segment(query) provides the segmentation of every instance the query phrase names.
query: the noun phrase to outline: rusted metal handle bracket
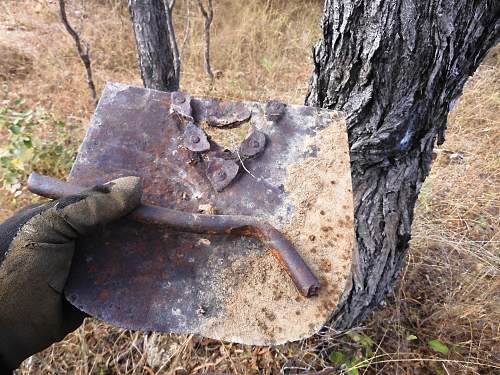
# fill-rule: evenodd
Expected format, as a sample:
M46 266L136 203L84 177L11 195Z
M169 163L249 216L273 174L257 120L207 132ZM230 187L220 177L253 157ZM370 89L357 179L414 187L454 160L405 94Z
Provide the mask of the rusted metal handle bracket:
M210 215L190 213L161 207L143 204L127 216L129 219L148 224L165 225L178 231L205 234L223 234L242 235L257 238L270 248L272 253L290 276L300 293L306 297L310 297L319 294L320 283L292 244L285 238L283 234L268 223L250 216L236 215ZM28 179L28 189L33 193L47 198L56 199L67 196L77 194L87 189L82 187L73 185L60 180L38 174L33 172Z

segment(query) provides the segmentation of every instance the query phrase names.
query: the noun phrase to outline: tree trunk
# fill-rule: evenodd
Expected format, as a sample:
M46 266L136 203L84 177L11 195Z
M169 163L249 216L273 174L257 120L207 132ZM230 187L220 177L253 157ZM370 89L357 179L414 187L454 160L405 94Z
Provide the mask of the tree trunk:
M500 2L496 0L326 0L322 23L323 39L314 49L314 61L315 67L305 104L344 111L347 115L354 192L356 245L350 282L332 319L332 325L339 329L347 329L362 321L393 287L403 263L407 251L415 203L421 186L430 169L433 146L436 140L439 144L443 143L448 113L459 96L467 79L476 69L490 48L498 42L500 31Z
M165 7L163 0L129 0L129 9L132 19L138 53L138 57L142 79L145 87L165 91L176 91L179 87L179 82L175 73L173 55L170 44Z

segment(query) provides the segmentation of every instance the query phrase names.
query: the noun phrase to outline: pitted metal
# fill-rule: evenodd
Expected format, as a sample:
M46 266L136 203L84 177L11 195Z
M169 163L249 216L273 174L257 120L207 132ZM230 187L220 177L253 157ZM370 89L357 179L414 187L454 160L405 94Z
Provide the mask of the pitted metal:
M231 102L221 101L217 99L200 99L198 100L193 100L192 104L193 110L193 117L197 123L202 123L204 122L213 127L229 127L236 126L242 123L250 120L252 113L242 102Z

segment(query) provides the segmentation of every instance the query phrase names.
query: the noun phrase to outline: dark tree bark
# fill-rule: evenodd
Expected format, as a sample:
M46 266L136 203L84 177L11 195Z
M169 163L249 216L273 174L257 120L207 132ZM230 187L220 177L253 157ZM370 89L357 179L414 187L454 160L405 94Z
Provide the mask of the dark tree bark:
M322 23L323 39L314 49L315 68L306 101L310 105L345 111L348 116L348 130L351 156L355 214L355 232L357 243L350 282L338 307L332 318L332 324L339 329L350 328L364 319L392 288L397 279L407 251L415 203L421 186L430 169L433 146L436 140L439 144L443 143L448 113L459 96L467 79L476 69L490 48L498 42L500 31L500 2L496 0L326 0Z
M129 0L129 9L132 19L136 42L141 75L145 87L165 91L176 91L179 87L179 83L178 78L175 72L173 55L170 43L167 25L167 17L163 0Z

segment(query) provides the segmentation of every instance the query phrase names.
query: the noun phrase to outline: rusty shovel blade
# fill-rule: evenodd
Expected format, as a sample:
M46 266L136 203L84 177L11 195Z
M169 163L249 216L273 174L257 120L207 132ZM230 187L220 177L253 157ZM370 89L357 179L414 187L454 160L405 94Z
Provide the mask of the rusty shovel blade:
M121 219L80 240L65 289L65 296L74 306L109 323L129 329L196 334L211 338L258 345L281 343L306 337L318 331L329 318L339 299L349 274L353 241L353 215L349 157L345 122L339 113L316 108L278 103L237 102L215 99L193 97L187 93L168 93L109 82L104 90L67 181L71 185L59 184L56 193L41 180L31 180L32 189L53 197L72 193L76 187L91 187L120 177L134 175L142 178L144 187L142 201L145 206L129 217Z

